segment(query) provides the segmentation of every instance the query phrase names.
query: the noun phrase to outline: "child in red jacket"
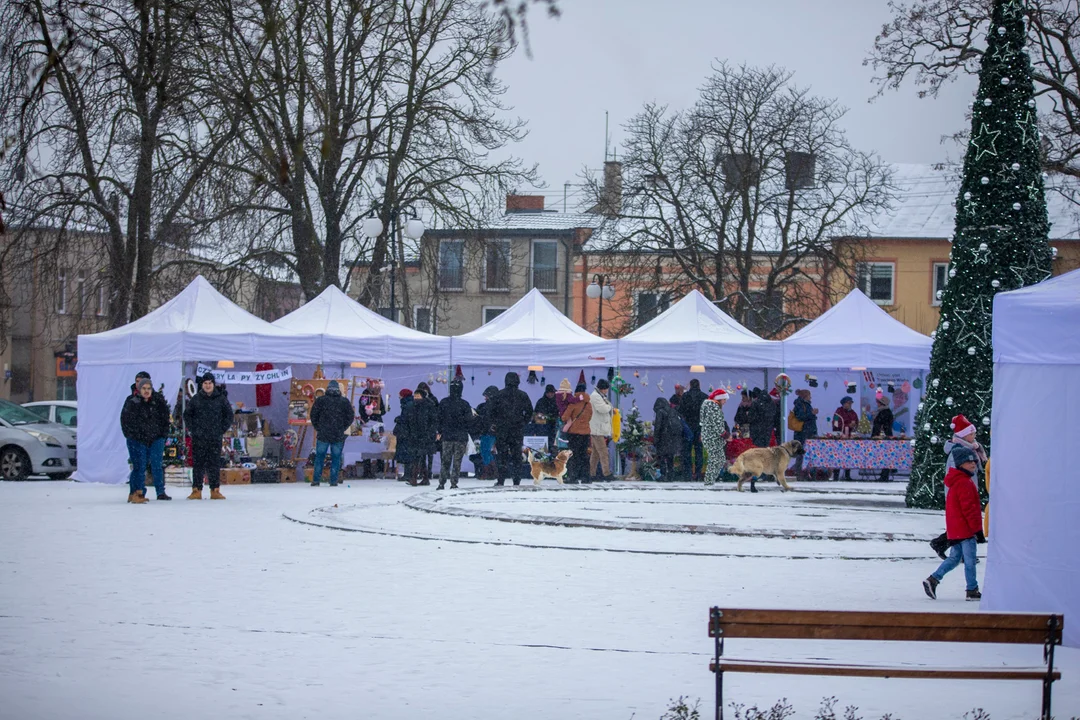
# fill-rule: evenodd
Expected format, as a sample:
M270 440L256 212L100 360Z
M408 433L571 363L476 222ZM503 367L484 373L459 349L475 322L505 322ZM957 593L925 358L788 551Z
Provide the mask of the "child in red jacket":
M951 548L948 556L933 574L923 581L924 592L932 599L936 599L936 589L944 576L963 561L966 581L966 599L978 601L981 597L976 576L976 544L986 542L982 527L981 507L978 491L972 479L977 471L977 459L973 450L959 445L951 453L954 467L948 470L944 482L949 491L946 500L946 530Z

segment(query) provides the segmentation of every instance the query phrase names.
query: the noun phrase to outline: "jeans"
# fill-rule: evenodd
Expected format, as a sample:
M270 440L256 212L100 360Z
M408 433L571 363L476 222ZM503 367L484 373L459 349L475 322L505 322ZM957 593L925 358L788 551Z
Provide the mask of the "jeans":
M142 491L145 495L145 475L147 464L149 463L156 492L159 497L166 494L163 469L163 454L165 443L165 438L159 438L148 446L131 440L126 440L132 469L129 479L129 492Z
M976 556L977 542L976 538L972 537L952 546L948 556L931 576L940 582L947 573L963 562L966 582L966 591L978 590L978 584L976 574Z
M482 435L480 439L480 453L484 465L490 465L494 460L493 451L495 444L497 438L493 435Z
M468 444L464 441L451 441L443 440L440 458L440 487L446 484L448 477L453 487L457 485L460 476L461 464Z
M320 440L316 442L312 484L317 484L321 481L326 453L329 448L331 457L330 482L332 486L338 484L338 477L342 461L342 457L344 442L336 443L330 443Z

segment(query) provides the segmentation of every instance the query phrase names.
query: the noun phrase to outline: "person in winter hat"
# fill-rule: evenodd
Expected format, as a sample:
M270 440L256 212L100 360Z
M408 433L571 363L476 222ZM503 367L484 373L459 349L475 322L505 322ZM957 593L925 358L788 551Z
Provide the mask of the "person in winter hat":
M565 411L573 394L572 388L568 379L563 378L556 393L555 398L558 414L560 418Z
M949 555L933 573L923 581L924 592L932 599L936 599L936 590L945 575L963 561L965 572L967 600L977 600L981 598L976 573L976 545L985 542L982 524L982 514L978 491L972 480L977 470L978 463L975 453L967 447L959 446L952 451L953 466L945 475L944 484L951 489L947 496L945 509L948 540L951 548Z
M565 432L568 438L568 448L572 453L568 466L566 482L572 484L589 483L588 472L589 467L588 450L591 438L591 421L593 409L584 383L579 383L576 388L562 417Z
M439 401L434 396L428 384L422 381L417 386L414 396L418 393L423 396L423 401L420 406L420 412L424 426L427 430L426 438L427 442L425 448L426 453L421 471L423 478L419 485L429 485L433 475L433 460L435 453L439 450L438 433L439 416L438 411Z
M674 386L674 392L669 399L671 405L678 410L680 408L682 399L686 389L681 383L676 383Z
M796 398L794 402L792 412L796 420L802 423L802 430L795 431L793 438L805 447L806 440L817 436L817 422L818 408L812 407L810 389L803 388L795 392ZM794 469L797 480L808 479L803 472L804 453L800 453L796 458Z
M683 440L681 419L669 400L659 396L654 403L654 416L653 429L654 445L659 463L660 479L665 482L671 482L674 478L674 458L682 452Z
M443 490L449 478L452 489L457 489L462 460L465 454L469 436L468 432L473 416L472 406L462 398L463 388L462 380L455 377L448 385L449 396L438 405L439 421L439 438L441 442L440 459L440 480L437 490Z
M188 402L184 412L185 423L192 440L193 464L192 492L187 499L196 500L202 499L202 489L205 476L211 490L210 499L226 499L220 492L220 467L223 435L232 427L234 416L226 395L216 384L214 375L208 372L201 378L200 389Z
M952 439L944 443L943 448L947 455L946 472L955 466L952 453L957 447L964 447L970 450L975 454L977 462L976 472L971 478L978 489L978 467L982 467L987 459L985 451L975 438L975 427L962 413L951 418L950 427L953 431ZM949 546L947 533L943 533L929 542L930 546L942 560L946 559L946 551ZM947 500L950 488L947 484L944 489Z
M735 426L743 433L749 433L750 408L752 403L748 389L743 389L740 394L740 402L735 414L734 421Z
M613 407L608 397L609 391L609 382L603 378L598 381L590 399L592 414L590 421L590 440L591 448L589 472L590 479L596 475L597 466L601 471L601 479L610 479L611 473L608 445L613 433L612 423Z
M420 468L422 462L426 462L426 453L423 449L423 424L417 402L421 396L410 389L406 388L399 391L399 413L395 421L393 433L396 439L395 459L404 469L403 480L411 486L416 486L421 473Z
M519 389L520 377L516 372L508 372L505 377L505 387L494 397L493 420L495 429L498 472L496 487L503 486L507 476L511 477L515 486L520 484L523 464L522 454L524 433L524 428L531 418L533 406L531 400L525 392Z
M718 389L713 391L702 405L701 409L702 441L709 460L704 473L704 485L710 486L721 476L727 467L726 456L726 440L728 429L722 408L730 395L723 389ZM753 492L753 480L751 487Z
M543 416L548 438L548 451L554 453L556 445L556 436L560 415L556 398L556 391L553 385L547 384L543 395L538 399L534 407L534 413Z
M883 394L877 396L876 401L877 408L874 415L871 433L871 437L882 437L891 438L893 434L894 415L889 406L890 404L889 398ZM891 470L887 468L882 470L879 476L879 481L884 482L889 480Z
M138 394L128 397L123 405L120 417L121 428L126 440L132 469L129 478L129 491L128 502L138 504L147 503L145 483L146 467L149 462L158 500L171 500L165 489L163 466L163 455L165 442L171 423L169 406L160 394L153 391L152 383L148 376L140 379L137 384Z
M850 437L857 429L859 418L857 412L853 410L854 399L849 396L844 396L834 414L832 426L833 431L845 437ZM840 479L840 469L834 469L833 480L836 481ZM852 480L849 469L844 469L844 480Z
M313 467L312 488L320 485L327 449L331 454L330 486L337 487L346 435L355 418L355 412L350 401L342 395L339 383L332 379L328 384L325 394L314 401L310 414L310 421L316 433L315 462Z
M777 409L769 395L758 388L754 388L751 393L752 402L749 411L749 427L751 440L755 447L764 448L769 446L776 423L776 417Z
M473 423L473 435L479 438L479 445L480 465L474 464L477 478L489 478L496 474L494 449L496 441L492 412L494 408L493 400L499 394L499 387L490 384L483 392L484 402L477 406Z
M702 475L704 463L704 451L702 440L701 418L700 414L702 404L707 398L706 394L700 389L700 381L695 378L690 381L689 388L681 397L679 401L680 414L690 427L692 437L685 449L683 471L691 481Z

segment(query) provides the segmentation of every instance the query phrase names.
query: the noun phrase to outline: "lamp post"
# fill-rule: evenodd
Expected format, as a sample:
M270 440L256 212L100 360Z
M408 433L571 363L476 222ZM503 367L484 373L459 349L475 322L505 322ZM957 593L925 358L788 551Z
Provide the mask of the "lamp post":
M598 329L598 335L602 337L603 305L603 299L610 299L614 296L615 290L614 286L605 274L594 274L592 282L586 289L587 296L594 299L599 298Z
M407 219L405 226L405 234L415 240L420 240L425 232L425 226L411 206L395 206L389 210L391 225L391 231L389 240L391 281L390 314L392 320L397 321L396 294L396 240L398 236L399 218L403 216ZM369 217L365 218L362 224L362 228L365 236L373 239L378 237L384 230L383 223L378 216L379 207L376 203L372 208Z

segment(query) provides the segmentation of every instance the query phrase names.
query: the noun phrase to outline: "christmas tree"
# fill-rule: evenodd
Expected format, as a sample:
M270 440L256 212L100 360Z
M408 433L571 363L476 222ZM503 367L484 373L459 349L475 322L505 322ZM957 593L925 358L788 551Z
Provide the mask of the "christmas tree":
M942 446L952 436L951 418L962 413L977 427L977 439L988 451L992 388L991 311L995 294L1039 282L1050 276L1052 252L1047 242L1048 226L1030 60L1025 50L1026 32L1022 0L996 0L993 7L986 51L982 59L979 88L973 107L970 139L965 158L962 182L956 204L956 221L946 287L942 293L940 320L935 334L926 393L916 416L914 461L906 498L909 507L940 508L944 506L943 478L947 458Z

